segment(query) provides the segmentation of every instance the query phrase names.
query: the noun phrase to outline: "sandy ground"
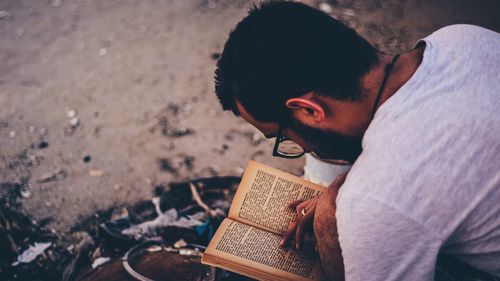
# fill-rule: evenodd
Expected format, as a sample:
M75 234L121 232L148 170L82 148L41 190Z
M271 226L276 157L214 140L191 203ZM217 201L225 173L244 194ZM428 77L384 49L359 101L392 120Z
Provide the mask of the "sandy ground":
M171 0L167 1L67 0L40 1L0 0L0 198L15 189L25 209L34 219L52 218L51 227L60 232L65 232L80 219L91 215L97 210L150 198L155 184L215 175L239 175L249 158L301 175L303 160L284 160L271 157L272 142L264 139L255 129L227 113L222 112L213 93L213 73L217 56L221 51L228 33L251 5L250 1ZM381 1L337 1L327 2L303 1L321 8L356 29L383 51L394 53L410 49L418 39L443 26L454 23L472 23L500 31L500 21L498 17L500 2L494 0L470 1Z

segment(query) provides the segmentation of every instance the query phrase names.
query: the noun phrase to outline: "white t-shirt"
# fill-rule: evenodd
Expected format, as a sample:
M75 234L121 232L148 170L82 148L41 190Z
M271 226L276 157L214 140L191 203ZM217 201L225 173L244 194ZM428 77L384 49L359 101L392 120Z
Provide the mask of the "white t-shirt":
M423 40L426 44L422 62L412 77L393 96L380 106L363 139L363 152L353 166L337 197L337 214L339 239L345 266L346 280L433 280L438 252L447 253L472 266L500 277L500 34L480 27L468 25L454 25L440 29Z

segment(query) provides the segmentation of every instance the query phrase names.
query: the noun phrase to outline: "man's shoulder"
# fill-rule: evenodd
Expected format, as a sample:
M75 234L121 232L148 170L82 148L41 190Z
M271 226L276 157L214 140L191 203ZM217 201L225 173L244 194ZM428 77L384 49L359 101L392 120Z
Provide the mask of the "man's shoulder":
M439 49L442 49L446 53L452 50L456 50L460 52L467 50L475 52L476 51L484 52L485 50L492 49L497 49L496 43L500 41L500 34L496 32L483 27L467 24L455 24L440 28L421 40L426 42L433 45Z
M433 32L428 38L443 38L452 39L457 37L461 38L466 37L474 37L487 35L488 36L499 36L500 34L496 32L480 26L468 24L455 24L451 25L445 26Z

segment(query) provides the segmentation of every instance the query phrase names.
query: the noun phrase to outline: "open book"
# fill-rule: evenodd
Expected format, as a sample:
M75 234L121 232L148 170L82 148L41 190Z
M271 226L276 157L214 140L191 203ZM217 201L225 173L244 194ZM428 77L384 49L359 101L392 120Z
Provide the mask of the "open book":
M318 196L325 188L300 178L264 165L254 161L250 161L245 171L241 182L231 205L228 217L221 224L208 246L202 258L202 263L226 269L244 275L261 280L281 280L304 281L321 280L321 270L318 257L312 247L305 247L300 251L292 247L283 248L279 246L281 239L289 224L295 218L295 213L287 207L288 203L299 199L306 200Z

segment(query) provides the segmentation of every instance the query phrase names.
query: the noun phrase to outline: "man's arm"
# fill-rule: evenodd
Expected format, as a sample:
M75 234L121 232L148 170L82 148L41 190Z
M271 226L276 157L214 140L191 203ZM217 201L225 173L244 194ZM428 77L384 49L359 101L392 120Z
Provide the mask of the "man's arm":
M338 237L336 215L336 200L339 188L345 180L346 174L345 174L338 177L327 190L318 198L314 218L314 234L316 239L317 247L321 262L323 271L328 280L339 281L344 280L344 266Z

